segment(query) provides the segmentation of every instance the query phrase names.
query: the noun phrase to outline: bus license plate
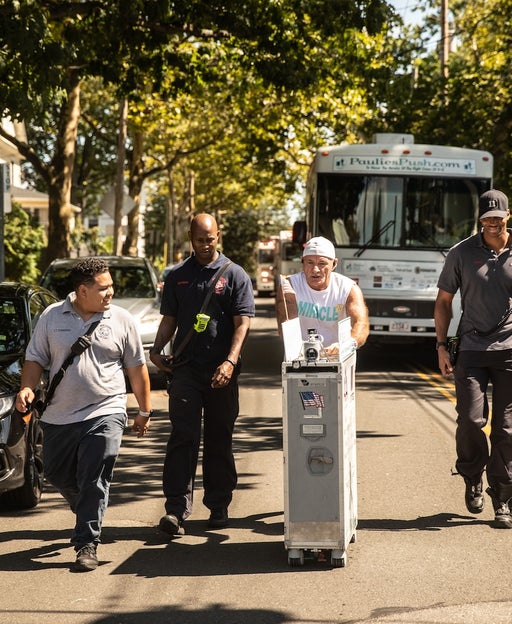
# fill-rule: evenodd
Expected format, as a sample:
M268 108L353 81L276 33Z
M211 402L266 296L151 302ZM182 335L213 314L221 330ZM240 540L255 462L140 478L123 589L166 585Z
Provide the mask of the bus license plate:
M390 332L410 332L411 330L411 324L407 322L394 321L396 322L391 322L390 327Z

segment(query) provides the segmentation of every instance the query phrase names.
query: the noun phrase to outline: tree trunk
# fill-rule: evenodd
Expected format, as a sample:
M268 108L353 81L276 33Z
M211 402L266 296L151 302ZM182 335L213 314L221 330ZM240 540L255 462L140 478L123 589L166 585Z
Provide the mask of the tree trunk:
M70 226L73 212L71 206L71 193L75 155L78 124L80 113L80 80L77 72L72 71L70 75L70 86L66 100L62 107L55 153L50 166L49 203L49 220L48 245L45 258L47 264L54 259L60 257L70 257Z
M126 97L120 101L120 110L118 132L118 140L117 161L115 185L114 227L113 250L115 255L121 255L123 243L122 240L122 224L124 196L124 175L126 155L127 122L128 104Z
M129 182L129 195L134 200L135 204L131 211L127 215L128 222L127 233L123 248L124 255L138 256L139 225L140 213L140 204L143 181L143 172L144 168L143 161L143 134L137 131L133 137L133 150Z

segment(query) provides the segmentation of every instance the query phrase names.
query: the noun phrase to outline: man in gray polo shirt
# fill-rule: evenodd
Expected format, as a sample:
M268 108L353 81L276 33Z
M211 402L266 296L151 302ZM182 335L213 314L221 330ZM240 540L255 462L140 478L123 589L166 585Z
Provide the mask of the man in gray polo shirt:
M98 564L96 551L114 469L127 419L125 371L140 409L132 428L141 437L147 432L150 419L150 384L141 340L133 318L127 310L111 304L114 290L108 265L102 258L84 258L73 267L70 275L75 289L64 301L48 307L39 319L27 349L16 406L22 413L29 409L44 370L49 370L50 380L54 377L70 354L72 345L96 324L90 339L91 345L69 365L42 415L44 472L47 480L59 490L77 517L71 541L77 553L74 570L80 572L94 570Z
M485 470L489 487L487 491L492 500L495 514L494 524L496 528L512 528L511 498L512 494L512 258L511 250L512 230L506 228L510 215L507 196L499 190L490 190L481 196L479 202L479 216L481 231L457 244L449 251L438 282L439 289L434 311L439 365L443 376L454 374L458 413L456 434L457 472L465 478L465 498L467 509L472 513L481 513L484 505L482 475ZM447 332L452 313L452 299L460 289L463 313L460 325L460 347L456 365L452 366L447 348ZM484 429L489 420L489 405L487 399L488 384L492 382L492 411L490 449Z

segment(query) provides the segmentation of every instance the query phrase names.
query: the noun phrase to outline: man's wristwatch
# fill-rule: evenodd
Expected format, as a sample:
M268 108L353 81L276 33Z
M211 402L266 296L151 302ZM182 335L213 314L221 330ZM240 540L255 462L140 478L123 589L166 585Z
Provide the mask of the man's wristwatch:
M436 342L436 350L440 348L438 347L447 347L447 342L445 341L440 341Z

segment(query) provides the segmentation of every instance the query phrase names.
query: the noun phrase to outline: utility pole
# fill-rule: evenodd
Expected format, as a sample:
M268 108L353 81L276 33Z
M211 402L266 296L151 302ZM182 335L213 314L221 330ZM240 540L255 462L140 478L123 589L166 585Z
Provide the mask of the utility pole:
M450 38L448 18L448 0L441 0L441 31L440 54L441 73L444 80L448 80L448 60L450 49Z

